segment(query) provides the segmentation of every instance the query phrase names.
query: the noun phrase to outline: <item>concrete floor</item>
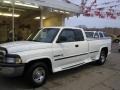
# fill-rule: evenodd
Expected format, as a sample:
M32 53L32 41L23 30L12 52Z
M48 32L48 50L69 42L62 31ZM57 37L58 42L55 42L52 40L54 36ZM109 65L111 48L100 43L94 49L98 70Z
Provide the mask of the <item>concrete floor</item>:
M48 81L44 86L37 88L32 88L25 84L23 79L21 78L15 78L11 79L7 78L4 78L0 76L0 90L120 90L120 53L118 53L117 46L117 44L114 44L112 50L112 54L108 57L108 61L103 65L102 66L98 66L90 64L84 65L84 66L69 70L61 72L55 74L50 76Z

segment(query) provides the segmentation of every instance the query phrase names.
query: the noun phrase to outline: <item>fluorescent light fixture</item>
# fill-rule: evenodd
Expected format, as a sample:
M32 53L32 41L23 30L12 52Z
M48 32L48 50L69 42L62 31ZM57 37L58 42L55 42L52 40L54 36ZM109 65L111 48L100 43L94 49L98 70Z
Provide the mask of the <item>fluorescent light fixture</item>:
M36 18L33 18L37 20L41 18L39 17L35 17Z
M42 19L46 19L46 17L42 17Z
M64 11L60 11L60 13L64 13Z
M23 6L27 7L36 8L40 8L38 6L32 5L28 3L28 4L19 3L15 3L15 5Z
M13 17L11 16L18 17L21 15L17 14L12 15L12 13L4 13L0 12L0 16Z
M40 18L41 17L36 17L33 19L39 20ZM46 19L46 17L42 17L42 19Z
M59 12L59 10L52 10L55 12Z
M65 12L66 14L70 14L70 12Z
M17 2L16 0L15 5L27 7L36 8L40 8L38 6L30 4L31 3L27 3L25 4L18 1ZM9 0L4 0L3 3L10 4L11 4L13 3Z
M4 0L3 3L11 4L11 2L7 0Z

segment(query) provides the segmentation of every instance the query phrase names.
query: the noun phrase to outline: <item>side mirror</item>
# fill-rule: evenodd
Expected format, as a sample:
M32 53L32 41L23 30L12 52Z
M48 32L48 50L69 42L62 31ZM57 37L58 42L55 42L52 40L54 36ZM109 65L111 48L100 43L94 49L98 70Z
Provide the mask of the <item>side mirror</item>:
M60 43L68 41L67 40L67 38L63 36L60 36L58 39L57 43Z

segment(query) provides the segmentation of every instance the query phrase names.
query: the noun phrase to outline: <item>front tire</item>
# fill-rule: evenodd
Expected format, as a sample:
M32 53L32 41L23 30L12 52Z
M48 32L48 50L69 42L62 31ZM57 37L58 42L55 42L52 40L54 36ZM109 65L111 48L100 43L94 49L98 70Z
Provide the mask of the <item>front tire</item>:
M118 49L118 52L120 52L120 49Z
M96 61L97 66L98 65L102 65L106 62L106 58L107 58L106 54L104 50L102 50L100 54L100 56L99 60Z
M118 38L117 40L116 38L115 43L119 43L120 40Z
M30 83L33 87L37 87L41 86L46 83L47 77L48 72L47 67L44 63L36 63L32 65L27 71L26 76L28 83Z

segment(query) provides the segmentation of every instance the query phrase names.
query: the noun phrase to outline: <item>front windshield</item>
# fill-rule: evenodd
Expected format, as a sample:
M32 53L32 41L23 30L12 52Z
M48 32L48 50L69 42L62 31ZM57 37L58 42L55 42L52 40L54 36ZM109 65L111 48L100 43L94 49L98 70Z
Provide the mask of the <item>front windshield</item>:
M57 28L46 28L44 29L37 33L37 34L33 39L32 41L40 42L51 43L52 43L55 37L59 31L59 29Z

